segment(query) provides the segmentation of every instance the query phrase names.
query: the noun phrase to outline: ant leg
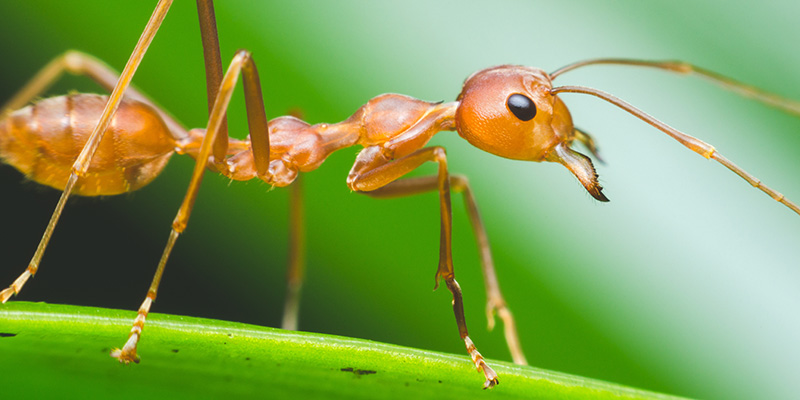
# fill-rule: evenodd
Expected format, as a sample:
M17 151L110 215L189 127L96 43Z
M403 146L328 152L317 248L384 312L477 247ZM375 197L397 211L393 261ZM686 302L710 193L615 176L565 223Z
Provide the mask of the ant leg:
M121 349L113 349L109 355L124 363L138 362L139 358L136 352L137 345L149 310L157 295L157 291L166 263L178 237L186 228L212 148L231 98L240 72L244 75L245 98L252 143L268 141L268 134L266 120L257 71L249 52L240 50L235 55L222 81L210 115L206 133L201 144L187 192L172 224L172 228L167 243L160 259L150 287L134 321L127 341ZM266 166L257 164L264 154L253 149L257 170L265 170ZM267 143L267 148L260 150L266 153L266 159L269 160L269 148Z
M209 113L212 109L219 90L220 84L223 78L223 74L218 34L214 9L213 0L198 0L196 2L203 49ZM215 169L222 171L226 170L225 159L228 146L228 140L227 117L223 115L220 130L214 143L212 152Z
M287 274L287 290L285 302L283 318L281 328L287 330L297 330L299 314L299 305L304 274L304 256L305 252L304 231L304 209L302 201L302 186L301 177L299 174L295 181L290 185L289 224L289 258Z
M408 155L395 160L389 160L384 157L379 146L372 146L362 150L348 178L348 184L352 190L366 192L376 190L387 185L428 161L433 161L439 164L439 170L436 181L440 199L441 221L440 254L439 264L436 275L436 288L439 283L439 279L444 279L447 286L453 296L453 308L460 336L476 368L485 374L484 389L491 388L498 383L498 376L486 363L483 357L469 337L464 314L462 292L455 278L452 259L451 247L452 225L452 210L450 196L450 180L447 168L446 154L444 148L436 146L420 149Z
M481 263L487 295L487 302L486 311L489 331L493 329L495 324L494 316L497 315L503 320L505 337L509 350L515 363L521 365L527 365L527 361L522 350L514 318L503 297L495 269L489 241L475 200L467 178L462 175L452 175L450 178L451 190L456 193L463 193L464 202L481 256ZM432 191L437 189L437 176L432 176L414 178L408 178L395 181L385 186L364 194L376 198L388 198L403 197Z
M0 108L4 114L21 108L43 93L66 72L78 76L86 76L110 92L112 91L120 76L115 70L100 60L88 54L75 50L68 50L51 61L44 67L13 97ZM147 96L133 87L129 87L125 92L124 97L138 101L149 105L156 110L167 125L174 138L179 141L184 140L188 138L185 127Z
M4 303L13 295L18 293L30 277L34 276L38 269L39 264L68 198L79 178L85 174L90 164L92 158L121 101L122 97L153 38L164 19L173 0L161 0L158 4L146 26L124 69L120 78L113 90L97 124L90 137L72 166L72 171L63 191L34 254L25 271L7 288L0 292L0 302Z

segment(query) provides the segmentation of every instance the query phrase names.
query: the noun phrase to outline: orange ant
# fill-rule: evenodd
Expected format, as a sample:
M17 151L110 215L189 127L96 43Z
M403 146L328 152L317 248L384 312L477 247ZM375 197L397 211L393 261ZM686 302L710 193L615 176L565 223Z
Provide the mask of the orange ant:
M552 81L563 73L579 67L601 64L644 66L684 74L696 74L742 94L794 114L800 114L800 105L686 63L603 59L574 63L549 74L537 68L506 65L480 70L467 79L455 102L432 103L397 94L383 94L370 100L342 123L311 125L290 115L267 121L256 66L248 51L238 51L223 75L211 1L197 0L208 80L210 114L207 128L188 130L129 85L136 70L173 1L161 0L120 76L91 56L71 51L49 63L4 107L0 130L0 157L33 180L64 191L28 268L0 295L2 303L18 293L36 270L70 193L87 196L118 194L136 190L154 180L173 153L187 154L197 160L186 194L172 225L172 229L151 285L124 346L110 353L122 363L138 362L137 345L167 261L176 240L186 227L204 171L208 169L235 180L260 179L277 187L290 186L301 173L317 169L333 151L357 145L363 146L347 179L349 189L379 198L398 197L433 191L438 192L441 215L440 261L435 276L437 285L442 279L453 296L453 307L459 333L477 369L485 374L485 389L498 384L497 374L488 366L468 335L460 287L455 279L451 250L451 191L463 193L481 254L488 299L487 313L491 322L495 313L503 319L508 345L515 363L526 364L512 316L501 293L494 269L487 238L469 183L463 176L450 175L443 147L425 147L434 134L448 130L455 131L474 146L501 157L519 160L556 162L565 166L597 201L607 202L590 159L570 147L577 140L597 156L592 136L575 128L559 93L582 93L598 97L636 116L705 158L716 160L760 190L800 215L799 207L720 155L711 145L673 129L618 98L599 90L578 86L553 87ZM23 108L64 72L86 75L112 91L109 96L78 94L49 98ZM228 138L225 126L225 114L240 73L243 79L250 135L245 141ZM290 261L284 328L296 327L303 264ZM438 164L437 176L399 179L428 161ZM299 227L301 216L292 216L292 226ZM298 244L291 259L297 260Z

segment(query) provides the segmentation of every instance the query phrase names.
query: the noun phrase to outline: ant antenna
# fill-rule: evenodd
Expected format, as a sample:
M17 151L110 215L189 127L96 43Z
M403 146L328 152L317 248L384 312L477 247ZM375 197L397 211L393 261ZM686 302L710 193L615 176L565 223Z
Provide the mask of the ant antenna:
M759 101L788 113L800 116L800 102L770 93L697 66L681 61L645 61L641 60L608 58L610 59L594 59L573 63L561 68L550 74L551 80L564 73L584 66L601 64L639 66L660 69L684 75L695 74L741 96Z
M551 96L560 93L579 93L588 94L604 100L624 110L665 133L693 151L708 159L714 159L758 189L792 210L800 215L800 207L789 200L782 194L768 187L752 175L743 170L721 155L711 145L689 135L683 133L660 121L628 103L608 93L592 88L580 86L560 86L550 90ZM556 72L562 72L570 67L566 67Z

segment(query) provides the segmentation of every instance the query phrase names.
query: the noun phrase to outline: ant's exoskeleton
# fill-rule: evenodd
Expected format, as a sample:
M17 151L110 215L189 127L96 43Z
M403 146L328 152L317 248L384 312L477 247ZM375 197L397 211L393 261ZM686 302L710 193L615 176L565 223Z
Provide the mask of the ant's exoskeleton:
M696 74L735 91L791 113L800 114L798 104L683 62L652 62L617 59L602 59L575 63L549 74L537 68L503 65L482 70L467 78L455 102L432 103L397 94L383 94L370 100L347 119L339 123L311 125L291 115L267 120L256 66L248 51L238 51L223 76L211 1L198 0L209 87L210 118L206 129L186 129L142 94L127 86L173 1L161 0L120 76L99 61L82 53L69 51L49 64L4 107L0 128L0 157L32 180L64 191L29 266L0 296L2 303L17 293L35 273L67 198L72 194L88 196L110 195L134 191L155 179L173 153L187 154L197 161L187 192L172 225L172 230L151 285L124 346L111 352L120 362L139 362L136 349L168 258L177 238L185 230L204 171L208 169L235 180L259 179L278 187L290 186L301 172L316 170L333 151L357 145L363 146L347 178L349 189L380 198L406 196L428 191L438 191L441 216L440 258L435 283L443 280L453 296L453 306L459 333L476 367L484 373L486 389L498 384L497 374L488 366L468 335L460 287L455 279L451 250L451 191L463 193L481 253L488 298L487 313L491 322L496 313L504 322L507 341L515 363L526 364L512 316L501 293L495 273L487 239L470 186L464 177L449 174L444 148L425 145L439 131L455 131L474 146L495 155L515 160L556 162L565 166L597 201L607 202L590 159L570 147L577 140L596 156L594 141L588 134L575 128L559 93L584 93L603 99L645 121L705 158L716 160L760 190L800 215L799 207L720 155L711 145L673 129L618 98L599 90L578 86L553 87L553 80L567 71L587 65L606 64L645 66L685 74ZM65 72L86 75L112 91L110 96L75 94L50 98L25 106ZM239 74L243 79L250 135L245 141L227 137L224 119ZM283 327L295 328L303 265L292 261L289 271L289 289ZM428 177L399 179L428 161L438 164L438 174ZM292 217L293 225L300 224L300 217Z

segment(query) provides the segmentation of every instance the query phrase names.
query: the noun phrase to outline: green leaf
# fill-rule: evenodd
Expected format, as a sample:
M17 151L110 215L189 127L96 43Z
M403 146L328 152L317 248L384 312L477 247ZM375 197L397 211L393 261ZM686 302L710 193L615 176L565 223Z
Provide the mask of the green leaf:
M36 303L12 302L0 307L0 370L4 398L54 397L63 398L156 398L178 396L185 398L258 397L279 398L346 398L461 399L483 396L514 398L583 399L665 399L670 397L603 382L496 361L489 361L500 376L501 384L490 391L481 391L483 379L466 357L408 348L358 339L284 330L223 321L158 314L149 314L139 349L142 364L123 366L108 356L110 348L124 344L135 313L130 311Z

